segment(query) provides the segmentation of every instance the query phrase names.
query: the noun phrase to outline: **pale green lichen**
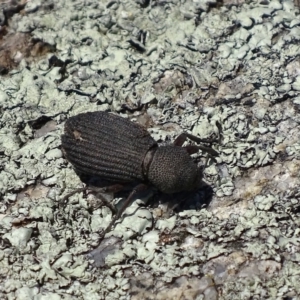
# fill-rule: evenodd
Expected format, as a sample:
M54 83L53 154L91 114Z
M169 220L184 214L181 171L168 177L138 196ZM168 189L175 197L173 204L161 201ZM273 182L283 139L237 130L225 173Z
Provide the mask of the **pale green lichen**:
M217 299L217 289L226 299L295 297L299 291L299 245L298 241L299 227L299 115L300 67L298 61L299 17L292 1L257 1L234 5L224 3L212 8L212 1L187 1L183 4L167 2L158 7L154 2L97 2L83 3L79 1L55 3L50 11L44 3L34 0L25 4L26 15L15 14L10 22L15 29L33 33L33 37L56 47L58 59L71 61L67 66L67 78L61 82L61 67L49 67L50 52L39 61L21 62L18 69L1 78L0 106L1 110L0 129L0 231L4 242L0 250L0 268L6 279L0 290L0 297L12 299L138 299L146 298L165 299ZM158 208L153 219L151 208L138 206L136 199L106 237L111 242L92 254L89 262L83 254L98 246L99 235L111 221L112 213L95 197L81 193L70 197L63 207L57 202L71 190L83 186L78 177L61 155L60 138L66 117L93 110L111 110L137 121L142 119L152 136L160 142L170 141L182 131L190 132L202 138L221 137L213 146L220 154L216 161L210 160L203 176L213 191L200 190L193 196L179 195L178 200L185 200L173 212L164 207ZM130 114L121 107L124 103L135 110L141 103L146 108ZM139 51L128 40L140 42L145 51ZM35 185L47 185L45 191L31 190ZM45 122L52 122L51 130L40 130ZM202 207L210 200L209 206L198 211L194 207ZM146 44L138 40L145 32ZM154 197L159 203L165 196L158 195Z

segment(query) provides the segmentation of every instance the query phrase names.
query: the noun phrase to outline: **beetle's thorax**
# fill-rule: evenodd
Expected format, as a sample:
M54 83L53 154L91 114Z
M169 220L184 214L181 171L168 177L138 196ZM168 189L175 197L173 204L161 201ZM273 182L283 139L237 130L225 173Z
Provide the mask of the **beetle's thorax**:
M202 179L202 174L192 159L184 148L176 146L169 145L154 148L149 150L145 157L143 165L144 175L148 180L152 184L161 191L167 193L176 193L176 192L193 190L201 186Z

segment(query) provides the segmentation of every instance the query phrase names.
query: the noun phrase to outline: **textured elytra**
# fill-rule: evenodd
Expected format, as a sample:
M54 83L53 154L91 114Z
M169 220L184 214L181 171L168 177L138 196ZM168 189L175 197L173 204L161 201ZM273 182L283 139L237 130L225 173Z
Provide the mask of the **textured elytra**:
M105 112L97 111L99 112L90 112L77 115L68 119L65 124L65 133L62 137L62 147L68 160L70 161L77 171L84 174L97 176L110 181L118 182L145 181L146 179L143 172L143 162L147 152L151 149L157 147L157 143L143 127L119 116Z

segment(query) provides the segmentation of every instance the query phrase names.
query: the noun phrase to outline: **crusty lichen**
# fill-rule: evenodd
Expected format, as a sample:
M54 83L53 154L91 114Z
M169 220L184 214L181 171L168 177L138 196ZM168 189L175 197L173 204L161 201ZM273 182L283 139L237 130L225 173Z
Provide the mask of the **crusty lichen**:
M292 1L225 1L220 6L214 1L188 1L184 3L145 1L80 1L42 2L34 0L27 2L23 14L15 14L10 21L12 30L32 33L33 38L49 45L49 49L57 49L55 56L65 64L65 68L50 63L54 53L49 53L40 60L21 61L18 68L0 79L0 233L2 237L0 248L0 267L1 271L0 298L7 299L190 299L292 298L299 294L299 210L300 130L299 108L300 100L299 23L299 12ZM138 199L129 207L98 248L99 234L110 222L112 214L93 193L77 193L61 206L60 200L70 191L82 186L80 179L63 157L60 147L60 137L65 119L78 113L97 110L109 110L143 123L158 142L171 142L181 131L188 131L202 138L221 137L213 146L221 155L214 160L209 160L204 175L207 186L192 195L155 195L156 207L144 207ZM194 158L205 162L205 154L199 152Z

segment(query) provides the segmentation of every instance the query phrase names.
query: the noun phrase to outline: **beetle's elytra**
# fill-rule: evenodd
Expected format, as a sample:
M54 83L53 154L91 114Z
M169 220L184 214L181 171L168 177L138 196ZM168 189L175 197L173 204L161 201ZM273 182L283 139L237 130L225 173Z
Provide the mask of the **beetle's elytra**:
M94 175L111 182L120 183L131 182L135 181L152 185L165 193L173 193L183 191L187 191L199 188L202 181L202 172L198 169L196 164L192 159L189 154L194 153L199 150L200 146L181 147L186 137L180 136L172 145L162 146L159 147L157 143L143 127L129 120L113 114L105 112L98 111L85 113L69 118L65 124L65 131L62 137L62 147L67 159L71 162L75 169L81 173L89 175ZM199 139L190 135L186 135L191 139Z

